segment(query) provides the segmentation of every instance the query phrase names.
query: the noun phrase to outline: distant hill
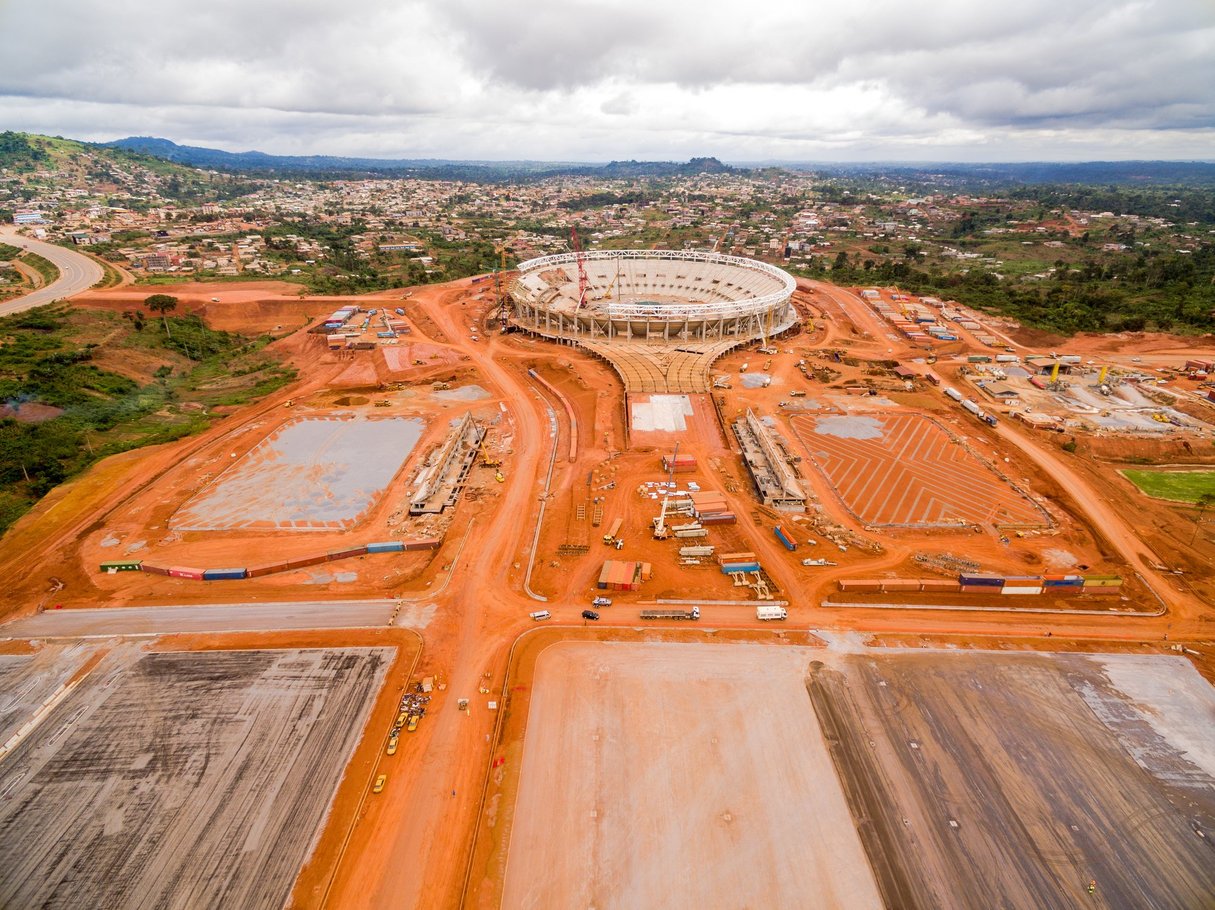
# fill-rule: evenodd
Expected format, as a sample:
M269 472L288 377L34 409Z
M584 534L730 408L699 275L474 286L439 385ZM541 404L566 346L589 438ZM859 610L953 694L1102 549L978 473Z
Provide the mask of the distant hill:
M952 184L992 188L1022 185L1041 185L1058 184L1135 186L1170 185L1215 186L1215 161L1195 161L1122 161L991 163L846 163L830 162L781 165L789 170L806 171L825 175L864 178L882 177L926 182L935 179Z
M714 158L694 158L685 163L665 162L613 161L606 165L577 162L498 161L461 161L450 159L389 159L331 156L283 156L254 151L236 153L201 147L180 145L169 140L155 137L129 137L103 144L107 147L133 151L165 160L196 167L253 174L292 173L304 176L331 176L343 174L371 174L379 176L421 176L439 179L481 180L522 179L565 175L616 178L676 176L700 173L719 173L735 171Z

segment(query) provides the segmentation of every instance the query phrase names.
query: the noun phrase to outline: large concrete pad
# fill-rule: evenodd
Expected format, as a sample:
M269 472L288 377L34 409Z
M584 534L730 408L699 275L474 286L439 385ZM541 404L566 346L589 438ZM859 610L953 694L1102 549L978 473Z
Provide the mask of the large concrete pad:
M877 908L883 906L809 702L804 682L811 649L755 646L570 642L552 646L538 661L504 888L503 907L627 908L799 907Z

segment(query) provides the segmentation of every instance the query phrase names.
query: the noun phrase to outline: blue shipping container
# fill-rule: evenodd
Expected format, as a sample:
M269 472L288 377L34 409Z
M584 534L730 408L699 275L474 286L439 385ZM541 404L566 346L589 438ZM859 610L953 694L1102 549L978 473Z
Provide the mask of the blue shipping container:
M796 549L796 544L788 537L780 526L776 526L774 529L774 533L777 538L787 550L792 551Z
M230 568L228 569L209 569L203 571L203 580L230 580L243 579L247 577L247 570L244 568Z
M973 586L982 586L1003 587L1005 579L1001 576L993 576L979 575L959 574L959 582L964 585Z
M401 542L381 542L379 543L369 543L366 548L366 552L370 554L373 553L402 552L405 545Z
M758 572L760 568L759 562L752 562L750 563L732 563L723 564L721 568L723 574L728 574L738 572Z

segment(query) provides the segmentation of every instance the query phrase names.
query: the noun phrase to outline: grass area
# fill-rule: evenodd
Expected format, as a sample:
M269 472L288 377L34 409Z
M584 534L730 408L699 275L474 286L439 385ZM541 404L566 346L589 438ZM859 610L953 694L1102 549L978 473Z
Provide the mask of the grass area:
M0 243L0 261L10 261L16 258L21 254L22 250L17 247L4 243Z
M59 270L55 265L45 258L32 252L26 252L21 258L22 262L37 271L42 278L45 286L50 284L59 278L60 274Z
M1172 501L1196 503L1204 494L1215 499L1215 470L1181 471L1128 470L1121 472L1144 493L1153 497Z
M61 302L0 319L0 399L7 407L0 419L0 534L56 485L80 473L100 458L143 446L173 441L206 429L218 416L214 408L245 404L293 382L296 373L266 350L270 337L251 338L208 328L197 316L171 316L166 327L160 318L79 308Z

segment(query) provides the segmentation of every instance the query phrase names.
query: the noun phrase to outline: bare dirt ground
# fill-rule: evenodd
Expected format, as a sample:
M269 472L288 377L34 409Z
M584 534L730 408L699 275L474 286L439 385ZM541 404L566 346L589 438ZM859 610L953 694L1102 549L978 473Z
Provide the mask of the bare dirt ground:
M881 907L820 733L809 711L803 683L808 655L803 650L723 645L572 643L551 647L538 664L502 901L502 907L581 906L792 906L812 901L820 907ZM672 876L695 855L697 875Z
M7 906L35 906L64 901L108 907L184 906L215 907L281 905L289 894L365 722L368 708L383 680L390 651L350 649L141 654L135 645L117 649L5 759L0 839L6 859L0 866L0 901ZM61 855L65 837L75 846L66 862Z
M706 605L697 630L660 623L634 633L640 607L657 598L739 599L715 566L679 567L677 543L653 540L648 528L657 508L637 487L663 478L658 457L677 442L701 463L690 479L726 495L739 523L713 528L710 542L724 549L756 551L777 597L790 605L785 640L808 641L806 627L880 634L887 643L997 648L1128 649L1147 654L1180 642L1205 655L1212 640L1209 589L1155 566L1181 566L1196 577L1209 540L1190 551L1172 544L1185 519L1132 503L1108 475L1112 463L1067 455L1057 439L1004 421L994 431L955 413L937 389L894 382L878 360L920 364L927 352L908 347L849 290L804 281L797 305L815 318L815 329L776 342L777 355L738 350L716 364L732 387L700 398L684 434L631 434L618 379L603 363L577 350L488 330L490 305L467 280L362 298L299 298L297 286L271 284L164 287L219 328L281 335L274 343L302 372L296 385L225 418L196 438L112 457L55 491L5 537L0 567L10 581L4 607L10 615L49 610L27 634L53 634L59 615L80 607L89 635L195 630L179 639L182 649L207 649L227 640L265 638L280 610L288 629L271 635L282 647L374 643L409 634L386 626L396 597L408 597L394 622L425 634L425 647L415 666L393 665L398 686L433 673L442 683L431 712L390 759L379 737L366 735L347 770L317 851L294 888L293 907L459 906L476 826L511 801L493 784L518 741L495 738L514 721L488 704L508 705L505 672L513 641L533 625L526 614L543 607L573 635L604 557L651 561L655 576L641 591L619 594L600 620L602 637L715 640L776 634L756 620L753 606ZM824 508L804 516L773 516L759 508L729 433L721 425L751 407L791 439L790 416L910 410L934 415L1058 519L1052 532L1003 542L996 534L867 529L838 507L823 478L801 465L802 479ZM292 418L339 413L421 418L428 424L409 461L360 523L348 532L175 532L170 517L214 476ZM968 557L990 570L1029 575L1068 562L1127 576L1127 605L1139 614L1045 615L945 612L916 609L822 608L839 578L926 574L916 555ZM447 535L438 552L354 558L262 579L209 583L130 573L98 575L97 562L125 556L232 566L357 542L423 534ZM409 523L401 514L415 466L441 440L448 420L470 411L486 422L497 467L476 467L453 517ZM407 345L339 356L299 328L349 301L404 308L413 331ZM124 627L92 608L153 604L200 605L196 617L135 614ZM589 516L625 517L624 552L605 548ZM125 309L148 294L121 287L88 295L94 305ZM398 694L385 686L365 730L390 726ZM820 518L854 535L847 553L827 544L811 527ZM327 601L380 601L362 612L312 619ZM776 522L795 529L799 551L787 553L771 535ZM389 786L372 800L368 792L380 761L391 763ZM1156 342L1128 337L1117 355L1127 361ZM742 363L770 384L745 389L738 375ZM0 642L5 655L38 652L24 640ZM1170 364L1182 349L1169 342L1150 355ZM546 506L530 580L526 585L541 502ZM802 567L806 556L826 556L838 566ZM488 907L484 889L472 888L467 905ZM487 774L496 803L480 809ZM936 363L946 383L956 380L956 367ZM437 397L436 381L449 382L456 396ZM473 400L459 390L473 385L489 394ZM1103 436L1102 459L1120 454ZM225 622L242 635L212 635ZM327 631L305 626L376 625ZM508 685L530 686L526 673ZM967 341L947 351L965 354Z
M817 663L808 684L888 906L907 907L1041 907L1155 907L1182 910L1203 906L1215 891L1215 874L1206 840L1195 835L1215 826L1213 723L1194 725L1195 715L1215 721L1215 691L1184 662L1168 658L946 654L833 655ZM1124 690L1118 684L1123 673L1155 682Z

